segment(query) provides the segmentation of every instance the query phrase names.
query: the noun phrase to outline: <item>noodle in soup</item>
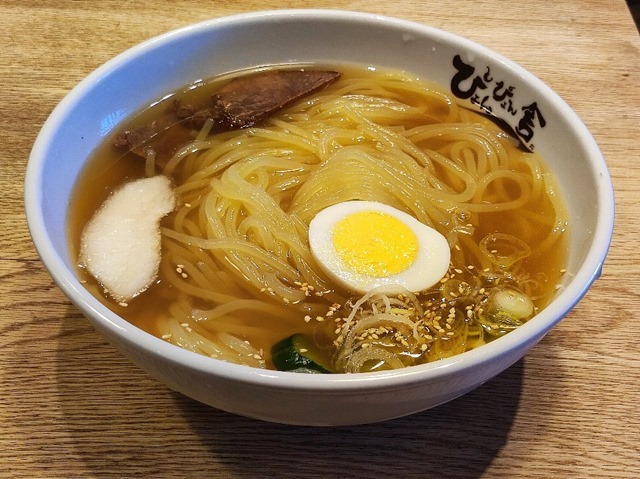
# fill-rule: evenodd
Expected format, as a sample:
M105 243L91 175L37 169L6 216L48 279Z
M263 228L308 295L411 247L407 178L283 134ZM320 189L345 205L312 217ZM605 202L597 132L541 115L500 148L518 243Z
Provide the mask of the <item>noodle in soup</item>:
M469 111L449 93L405 72L342 65L340 79L249 127L219 132L208 122L176 151L164 152L167 161L156 161L161 152L147 152L147 160L106 143L97 150L77 183L70 215L70 243L77 256L82 230L103 201L122 184L135 179L161 174L169 177L175 188L178 207L161 221L161 258L158 276L150 287L123 305L113 300L82 266L77 271L87 288L111 309L135 325L177 346L219 359L261 368L275 368L274 354L293 354L310 360L288 368L306 372L363 372L422 364L468 351L508 333L530 319L550 301L562 276L566 256L567 214L553 176L538 155L521 149L518 142L484 116ZM359 295L333 282L311 253L308 235L310 222L326 207L355 200L380 202L410 215L447 238L451 259L448 270L437 284L423 291L409 291L406 287L376 288ZM163 114L177 97L181 102L202 103L230 78L226 76L191 86L139 113L127 126L142 126Z

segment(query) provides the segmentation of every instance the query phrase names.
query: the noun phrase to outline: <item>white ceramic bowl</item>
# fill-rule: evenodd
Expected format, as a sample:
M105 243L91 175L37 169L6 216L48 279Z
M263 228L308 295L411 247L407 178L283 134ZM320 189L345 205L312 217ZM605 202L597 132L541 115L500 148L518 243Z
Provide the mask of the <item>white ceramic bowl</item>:
M614 203L609 173L596 143L575 113L549 88L521 67L485 48L463 38L416 23L362 13L316 10L284 10L232 16L193 25L152 39L125 52L92 73L68 94L47 120L34 145L27 168L25 195L27 216L33 239L43 262L58 285L104 337L133 362L175 390L222 410L275 422L314 425L339 425L375 422L409 414L439 405L475 388L516 362L571 310L598 276L611 239ZM546 122L546 128L534 128L536 149L553 168L565 195L572 220L568 282L546 309L519 329L478 349L438 362L397 371L347 375L308 375L255 369L222 362L177 348L129 324L105 307L82 287L76 276L67 240L67 211L72 188L82 166L96 146L124 118L162 96L198 79L252 66L296 62L352 62L405 69L449 88L458 70L452 64L456 54L480 76L489 69L492 81L515 87L514 103L520 107L536 103ZM469 81L455 84L462 90L469 88ZM491 88L477 91L480 100Z

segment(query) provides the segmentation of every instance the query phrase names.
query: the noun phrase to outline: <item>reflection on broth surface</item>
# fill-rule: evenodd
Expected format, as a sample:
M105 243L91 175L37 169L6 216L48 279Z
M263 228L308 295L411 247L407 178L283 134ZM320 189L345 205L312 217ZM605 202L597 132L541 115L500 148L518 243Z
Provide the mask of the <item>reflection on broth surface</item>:
M79 274L93 294L121 316L141 328L172 343L205 355L252 366L315 372L355 372L403 367L428 362L473 349L520 326L548 303L564 270L567 220L560 192L541 158L518 148L518 143L485 118L459 106L450 94L405 72L333 64L326 71L323 66L280 66L269 71L297 70L341 73L289 97L243 124L221 118L219 108L225 101L225 116L234 111L238 96L255 106L251 85L256 80L262 98L274 96L260 72L241 72L243 92L234 91L229 76L194 85L140 113L115 136L97 150L77 183L70 214L70 244L77 256L82 231L102 203L124 183L160 173L172 179L178 207L161 221L162 255L157 278L147 290L120 305L80 266ZM383 285L361 293L344 289L320 263L309 245L309 224L324 208L352 201L377 202L409 215L447 240L450 267L434 286L416 292L390 272ZM407 248L390 229L373 223L366 243L384 242L388 248ZM363 245L364 261L370 261L368 246ZM273 88L289 91L288 81ZM432 265L428 262L417 266L428 270Z

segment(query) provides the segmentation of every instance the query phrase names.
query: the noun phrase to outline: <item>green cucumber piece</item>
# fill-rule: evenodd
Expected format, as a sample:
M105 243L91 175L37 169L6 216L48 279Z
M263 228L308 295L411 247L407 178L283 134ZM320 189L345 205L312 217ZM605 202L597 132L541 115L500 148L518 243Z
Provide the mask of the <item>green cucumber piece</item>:
M311 339L302 334L298 333L284 339L273 346L271 350L272 361L277 370L282 371L309 370L324 373L329 373L322 355Z

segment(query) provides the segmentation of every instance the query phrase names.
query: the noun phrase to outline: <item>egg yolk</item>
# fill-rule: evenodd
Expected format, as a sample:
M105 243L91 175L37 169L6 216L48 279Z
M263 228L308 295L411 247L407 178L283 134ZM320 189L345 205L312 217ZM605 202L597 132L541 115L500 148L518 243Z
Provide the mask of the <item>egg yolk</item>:
M349 215L337 222L334 228L332 238L333 245L339 258L348 269L357 273L374 277L388 277L399 273L407 268L415 261L418 251L418 241L414 232L400 220L390 214L374 211L363 211Z

